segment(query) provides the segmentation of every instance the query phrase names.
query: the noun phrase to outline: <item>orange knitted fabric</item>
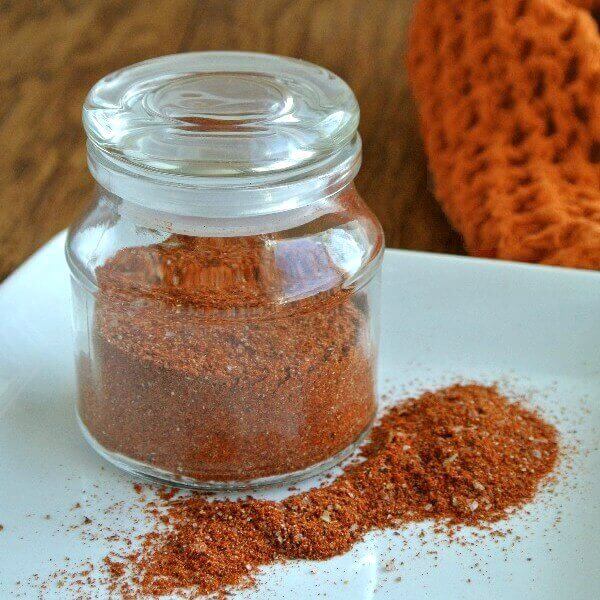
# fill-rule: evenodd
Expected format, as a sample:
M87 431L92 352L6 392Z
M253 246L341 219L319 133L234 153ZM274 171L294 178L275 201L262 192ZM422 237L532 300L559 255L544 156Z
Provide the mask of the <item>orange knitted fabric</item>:
M461 0L420 0L416 6L409 44L409 74L420 113L421 126L438 197L451 222L463 236L469 252L476 255L600 270L600 35L591 11L599 9L600 0Z

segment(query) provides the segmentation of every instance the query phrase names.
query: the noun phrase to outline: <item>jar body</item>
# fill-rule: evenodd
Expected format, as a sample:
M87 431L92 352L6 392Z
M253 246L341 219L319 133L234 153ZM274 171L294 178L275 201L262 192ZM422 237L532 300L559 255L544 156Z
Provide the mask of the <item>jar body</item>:
M376 412L376 363L378 339L379 272L383 248L382 230L351 185L297 213L253 223L207 223L199 218L173 220L138 210L100 187L93 207L70 231L67 253L72 272L79 392L78 413L85 436L100 453L122 468L166 482L202 488L238 488L303 478L345 457L369 428Z

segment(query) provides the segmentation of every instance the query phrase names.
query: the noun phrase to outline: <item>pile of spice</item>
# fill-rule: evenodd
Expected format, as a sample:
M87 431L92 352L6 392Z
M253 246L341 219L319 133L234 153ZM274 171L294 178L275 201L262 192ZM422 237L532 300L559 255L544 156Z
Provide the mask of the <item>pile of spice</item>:
M196 238L178 235L156 245L123 249L96 270L98 288L90 354L79 357L80 417L91 434L105 449L175 476L222 482L243 481L299 471L326 460L347 449L370 426L376 410L374 371L375 351L369 323L367 290L351 291L343 288L344 278L321 244L307 240L271 240L260 237L232 238Z
M362 460L348 466L338 478L328 484L277 502L249 498L236 501L212 501L200 495L168 498L165 502L166 513L156 511L159 528L143 537L140 549L124 557L107 556L113 588L127 598L140 593L151 596L186 591L196 594L209 594L230 586L249 585L260 566L292 559L323 559L346 552L368 532L375 529L398 528L411 521L431 519L451 526L458 524L481 526L506 518L508 512L532 500L541 483L557 463L558 438L556 429L530 410L500 394L496 388L472 384L454 386L399 403L388 410L362 450Z

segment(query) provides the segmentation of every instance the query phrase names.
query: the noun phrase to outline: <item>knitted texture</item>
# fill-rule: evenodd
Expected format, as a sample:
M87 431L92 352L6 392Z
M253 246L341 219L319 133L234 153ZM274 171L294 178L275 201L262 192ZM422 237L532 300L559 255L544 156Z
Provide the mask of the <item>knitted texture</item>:
M448 0L418 0L409 40L409 74L419 110L422 131L438 198L454 227L462 234L468 251L474 255L600 270L600 36L592 12L599 10L599 0Z

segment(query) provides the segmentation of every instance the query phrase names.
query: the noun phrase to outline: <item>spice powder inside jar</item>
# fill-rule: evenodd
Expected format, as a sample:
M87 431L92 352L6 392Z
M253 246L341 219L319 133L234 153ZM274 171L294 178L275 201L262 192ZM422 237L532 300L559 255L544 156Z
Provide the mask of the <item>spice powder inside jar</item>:
M376 409L373 361L369 348L368 302L335 283L341 276L319 245L291 244L287 254L279 244L277 254L259 237L229 238L196 238L174 234L161 244L123 249L96 270L98 289L91 341L91 360L83 354L79 359L80 417L90 436L106 450L165 472L200 481L244 481L301 471L338 455L362 437L372 421ZM316 270L329 276L328 290L287 304L274 302L288 282L302 281Z

